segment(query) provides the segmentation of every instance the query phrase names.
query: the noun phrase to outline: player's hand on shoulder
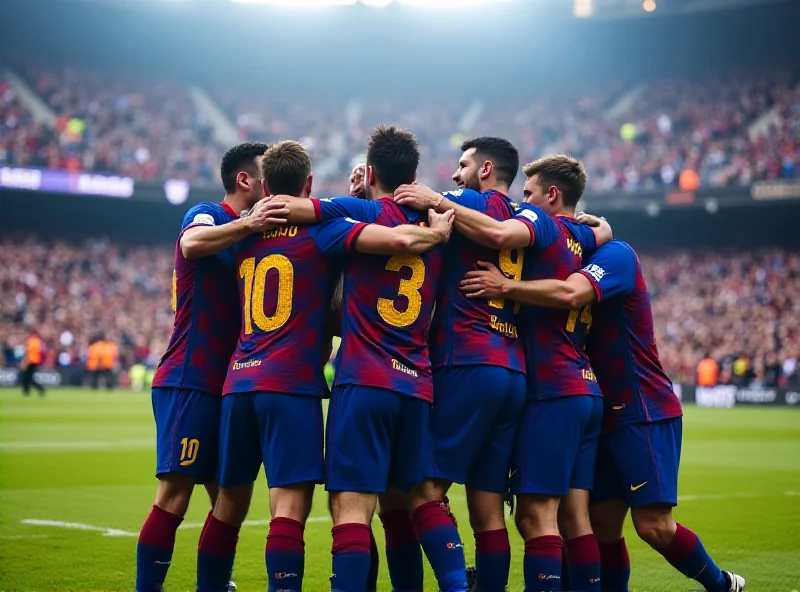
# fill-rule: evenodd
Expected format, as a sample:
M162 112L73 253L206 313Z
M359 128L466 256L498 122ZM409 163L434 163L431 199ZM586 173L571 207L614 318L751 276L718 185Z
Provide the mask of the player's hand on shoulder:
M494 264L483 261L478 261L478 269L468 272L460 283L459 288L466 294L467 298L492 298L501 297L505 295L507 285L509 280Z
M262 232L271 230L281 225L285 225L290 212L285 201L281 200L279 196L268 198L258 201L252 208L244 219L248 229L252 232Z
M601 226L602 222L605 221L605 217L599 217L589 214L585 212L576 212L576 220L578 223L585 224L591 227L595 228Z
M441 242L446 242L449 240L452 230L455 217L455 211L451 209L439 215L434 209L428 209L429 227L440 235Z
M362 163L355 166L352 171L349 179L350 185L349 194L350 196L362 199L366 199L365 178L366 165Z
M394 197L395 203L422 211L428 209L437 207L444 197L423 184L414 183L414 184L401 185L395 192Z

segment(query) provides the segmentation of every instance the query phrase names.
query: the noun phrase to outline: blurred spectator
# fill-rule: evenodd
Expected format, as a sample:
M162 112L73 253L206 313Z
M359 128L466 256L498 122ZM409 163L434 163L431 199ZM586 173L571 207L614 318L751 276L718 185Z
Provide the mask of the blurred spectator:
M697 386L711 387L716 386L719 372L719 366L717 362L707 354L699 363L697 367Z

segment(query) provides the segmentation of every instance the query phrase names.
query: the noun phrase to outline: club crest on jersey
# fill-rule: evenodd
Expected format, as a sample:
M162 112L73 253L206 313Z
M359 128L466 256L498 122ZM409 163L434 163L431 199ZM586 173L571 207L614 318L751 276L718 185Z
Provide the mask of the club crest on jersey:
M590 264L583 269L583 271L590 275L593 279L597 282L601 281L605 274L605 270L599 266L595 264Z
M193 225L211 225L211 226L215 225L215 221L212 215L205 213L196 214L192 222Z

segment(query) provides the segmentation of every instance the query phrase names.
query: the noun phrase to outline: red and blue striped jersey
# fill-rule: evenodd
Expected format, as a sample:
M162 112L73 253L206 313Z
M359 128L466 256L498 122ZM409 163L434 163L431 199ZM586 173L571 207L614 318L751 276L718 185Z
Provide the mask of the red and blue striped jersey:
M588 341L588 352L604 396L604 412L603 431L607 433L625 425L651 422L682 416L681 403L673 391L672 383L662 368L656 344L649 293L638 257L628 244L615 240L598 249L588 260L586 266L579 272L591 281L596 291L598 304L594 307L594 321Z
M491 261L509 276L518 280L522 277L524 249L496 251L473 242L455 231L445 249L443 275L440 282L436 308L430 334L431 360L434 368L443 366L488 365L503 367L514 371L525 372L525 350L518 328L521 305L501 299L469 299L458 287L467 272L477 269L477 261ZM444 193L447 198L459 204L481 212L499 221L509 220L515 213L515 203L497 190L480 193L467 189Z
M428 347L428 334L443 257L442 248L436 247L421 255L385 256L359 254L354 252L355 239L366 224L354 224L349 236L340 242L351 254L347 259L344 272L342 340L336 364L335 386L350 384L380 388L432 402L433 398L432 378ZM391 198L368 201L355 198L338 198L331 200L320 200L323 220L344 216L348 218L390 227L406 224L424 224L428 220L426 215L396 205Z
M325 333L322 329L330 310L333 291L341 271L342 252L331 246L340 236L345 237L354 225L343 220L336 220L325 224L310 226L288 226L248 237L236 244L234 248L242 315L241 333L229 367L223 393L274 392L325 398L329 393L323 373L323 352Z
M585 350L586 333L592 321L590 308L572 311L533 306L526 306L523 311L527 344L527 365L529 397L536 400L575 395L602 396ZM523 281L550 279L564 280L581 268L583 253L597 248L593 230L566 217L552 218L536 206L523 204L514 217L527 225L531 234L530 245L525 251L522 275Z
M236 345L241 319L239 309L232 248L227 249L217 255L188 260L182 256L179 236L174 255L173 293L172 302L175 315L173 330L168 347L155 373L152 387L177 387L200 390L220 396L229 362ZM218 226L239 218L228 205L203 202L191 208L184 217L180 234L196 226Z

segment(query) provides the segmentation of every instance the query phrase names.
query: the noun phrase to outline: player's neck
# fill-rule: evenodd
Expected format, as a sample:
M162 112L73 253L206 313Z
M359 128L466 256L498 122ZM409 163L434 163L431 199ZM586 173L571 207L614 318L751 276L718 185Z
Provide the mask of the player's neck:
M575 217L575 208L563 207L556 214L556 216L561 216L573 218Z
M392 198L394 195L394 191L389 191L384 188L378 184L375 184L372 189L372 199L376 200L384 197L388 197Z
M481 187L481 193L485 193L491 191L495 191L500 193L508 197L510 193L510 188L508 185L496 182L493 182Z
M241 215L242 211L247 208L246 198L242 195L235 193L231 194L227 194L223 200L237 215Z

